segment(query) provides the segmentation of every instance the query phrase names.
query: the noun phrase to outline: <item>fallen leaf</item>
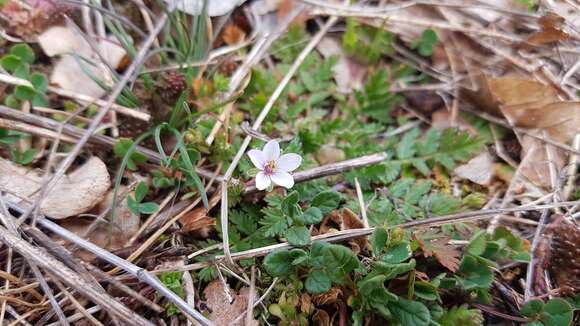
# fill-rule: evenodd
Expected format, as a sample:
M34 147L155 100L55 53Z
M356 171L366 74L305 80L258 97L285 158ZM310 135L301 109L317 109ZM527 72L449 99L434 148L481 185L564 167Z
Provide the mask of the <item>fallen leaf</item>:
M533 45L540 45L553 44L562 41L568 40L571 36L565 32L561 30L562 26L565 22L564 18L554 13L548 12L547 14L539 18L538 23L541 29L540 31L535 33L531 35L527 38L526 42Z
M107 39L102 39L95 42L98 48L98 55L85 39L74 28L67 26L56 26L45 31L38 37L39 43L44 52L49 56L60 56L50 75L51 84L60 86L61 88L85 94L95 98L99 98L106 94L106 90L99 86L95 79L107 84L108 78L108 72L105 64L115 69L119 68L126 60L126 52L117 39L111 36Z
M423 256L427 258L433 256L435 257L440 264L452 272L456 272L458 270L460 261L459 258L461 254L455 247L448 244L449 237L434 231L427 231L422 233L416 232L413 235L413 239L417 241L423 253Z
M245 38L246 34L245 33L241 28L234 24L229 23L225 26L221 36L223 41L228 45L233 45L241 43Z
M368 70L368 67L353 60L346 55L339 41L331 37L324 37L317 46L317 50L321 53L323 57L327 58L334 56L338 57L338 61L333 67L334 78L336 82L338 92L347 94L351 93L355 90L361 90L364 84L364 80Z
M84 164L69 174L62 177L56 185L45 197L40 208L41 212L50 218L61 219L87 212L103 200L111 184L106 165L98 157L92 157ZM9 193L8 198L16 203L21 203L23 199L32 200L36 199L44 180L43 175L40 171L30 170L0 158L0 189Z
M198 207L187 213L182 216L179 220L182 225L181 232L195 232L203 234L207 233L207 228L211 226L215 225L215 219L207 215L209 211L218 203L222 196L218 193L211 197L208 203L208 208L203 207Z
M486 186L490 185L494 175L495 168L493 163L493 159L489 153L486 151L473 158L465 164L459 166L455 168L454 173L461 178L469 180L473 182L481 185Z
M125 248L127 243L135 233L139 230L141 221L140 216L132 213L127 204L127 200L124 200L126 190L126 186L121 186L118 190L118 200L114 219L111 220L110 212L105 216L105 220L110 221L110 223L99 223L94 229L87 233L88 229L94 221L91 219L82 219L78 218L65 220L61 222L61 226L74 233L88 240L102 248L112 251ZM110 207L113 201L113 190L110 190L103 201L98 206L98 214L100 214ZM93 254L84 251L77 253L89 261L94 258ZM134 196L133 191L128 195Z
M210 282L203 291L205 298L204 303L209 309L209 319L217 326L249 326L258 325L257 321L253 319L250 325L245 324L245 316L240 318L238 322L233 323L240 315L244 314L248 306L249 287L243 287L238 294L226 284L218 280Z
M364 224L358 216L348 208L344 208L342 209L333 211L326 216L322 222L320 228L319 234L322 234L334 232L334 229L331 225L331 221L332 222L339 226L339 230L344 230L357 229L364 228ZM362 250L369 246L369 243L366 237L360 237L349 240L349 244L354 252L358 254Z

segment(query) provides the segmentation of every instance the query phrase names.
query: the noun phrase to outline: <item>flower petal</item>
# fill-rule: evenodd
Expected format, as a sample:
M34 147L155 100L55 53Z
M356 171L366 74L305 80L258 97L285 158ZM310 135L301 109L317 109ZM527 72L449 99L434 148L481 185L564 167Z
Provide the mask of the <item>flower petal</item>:
M261 170L263 169L266 162L265 156L263 152L259 150L254 149L250 150L249 150L247 154L254 165L257 168Z
M285 172L290 172L298 168L300 165L302 161L302 157L300 155L293 153L283 154L277 161L276 164L278 171Z
M275 140L269 140L271 141L267 142L263 149L263 152L265 156L266 161L276 161L280 156L280 148L279 143Z
M284 187L288 189L292 188L294 184L294 180L290 173L284 172L276 172L270 176L271 180L276 184Z
M269 187L271 183L271 178L263 172L258 172L256 176L256 188L259 190L263 190Z

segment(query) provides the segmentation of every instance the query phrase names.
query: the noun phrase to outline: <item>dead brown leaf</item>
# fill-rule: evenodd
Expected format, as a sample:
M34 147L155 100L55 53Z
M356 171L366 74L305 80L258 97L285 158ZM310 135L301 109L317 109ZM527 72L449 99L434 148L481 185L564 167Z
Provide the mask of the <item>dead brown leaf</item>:
M216 280L208 284L203 292L205 297L204 303L209 309L209 319L217 326L251 326L258 325L257 321L253 319L250 325L244 323L246 317L242 317L238 322L233 323L240 315L244 314L248 306L249 287L244 287L240 290L239 294L227 285L218 280ZM230 303L230 297L232 300Z
M326 311L320 309L316 311L312 317L312 319L315 325L322 326L331 326L330 317Z
M84 164L69 174L62 177L55 187L47 194L41 205L41 212L50 218L61 219L87 212L103 200L111 184L106 165L98 157L93 157ZM43 173L16 165L10 161L0 158L0 189L14 195L9 195L9 199L19 204L23 199L32 200L37 198L44 180Z
M336 224L339 228L339 230L346 230L364 228L364 224L358 216L348 208L342 208L344 209L334 211L328 214L325 218L321 224L319 234L322 234L331 232L335 229L331 226L331 222ZM354 252L358 254L362 250L366 248L369 244L368 240L364 237L352 239L348 242Z
M533 34L529 36L526 42L533 45L542 45L553 44L562 41L568 40L571 36L565 32L561 30L562 27L565 22L564 18L554 13L549 13L539 18L538 23L541 29L540 31Z
M428 232L420 233L417 232L413 234L413 239L417 241L423 253L424 257L428 258L429 257L434 256L440 264L455 273L459 267L460 262L459 258L461 254L455 247L447 244L450 238L440 233L427 231Z
M473 182L481 185L486 186L490 185L492 180L494 176L495 169L493 159L488 151L484 151L484 152L473 158L465 164L459 166L455 168L454 173L461 178L469 180Z
M572 296L580 291L580 227L561 216L557 216L552 223L547 226L545 235L549 238L550 249L549 258L549 267L554 275L559 287L559 293L565 296Z
M193 232L202 233L202 237L204 237L203 234L207 233L207 229L211 226L215 225L215 219L207 215L209 211L218 203L221 197L219 192L213 196L209 199L208 208L203 207L198 207L187 213L182 216L179 220L182 225L181 232Z
M241 43L245 38L246 34L243 29L234 24L230 23L225 26L221 36L223 41L228 45L233 45Z

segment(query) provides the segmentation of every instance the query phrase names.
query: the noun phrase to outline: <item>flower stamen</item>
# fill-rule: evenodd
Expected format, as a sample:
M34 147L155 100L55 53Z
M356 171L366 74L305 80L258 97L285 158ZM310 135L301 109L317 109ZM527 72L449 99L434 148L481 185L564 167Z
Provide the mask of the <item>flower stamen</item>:
M276 161L268 161L264 166L264 170L263 168L264 173L268 174L269 175L273 174L276 169Z

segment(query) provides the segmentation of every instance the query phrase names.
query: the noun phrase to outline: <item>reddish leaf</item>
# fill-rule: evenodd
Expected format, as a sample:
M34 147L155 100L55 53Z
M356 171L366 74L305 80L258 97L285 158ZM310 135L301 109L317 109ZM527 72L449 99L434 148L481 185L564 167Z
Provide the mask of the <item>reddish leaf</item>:
M434 256L441 265L453 272L458 271L460 260L459 262L460 252L454 247L447 244L450 238L442 234L435 232L428 232L421 233L414 233L413 237L418 243L423 253L424 257L429 257Z

